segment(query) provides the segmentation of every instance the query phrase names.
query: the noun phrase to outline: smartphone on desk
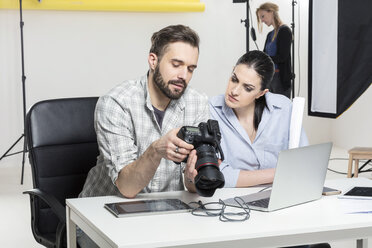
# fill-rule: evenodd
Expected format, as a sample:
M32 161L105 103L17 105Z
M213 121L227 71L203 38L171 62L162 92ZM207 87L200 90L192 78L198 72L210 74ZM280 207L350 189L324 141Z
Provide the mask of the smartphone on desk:
M341 194L341 191L340 190L327 187L323 187L323 191L322 194L326 196L332 195L336 195Z

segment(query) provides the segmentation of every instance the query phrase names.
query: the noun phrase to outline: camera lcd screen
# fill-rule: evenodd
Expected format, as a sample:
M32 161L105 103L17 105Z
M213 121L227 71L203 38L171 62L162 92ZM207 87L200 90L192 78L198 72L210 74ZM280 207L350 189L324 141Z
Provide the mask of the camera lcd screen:
M187 126L187 131L200 133L200 131L199 127L195 127Z
M105 204L105 208L107 209L117 217L133 216L155 214L162 214L176 212L184 212L191 211L191 207L185 203L177 199L163 199L159 200L146 200L123 202L113 203L109 203Z

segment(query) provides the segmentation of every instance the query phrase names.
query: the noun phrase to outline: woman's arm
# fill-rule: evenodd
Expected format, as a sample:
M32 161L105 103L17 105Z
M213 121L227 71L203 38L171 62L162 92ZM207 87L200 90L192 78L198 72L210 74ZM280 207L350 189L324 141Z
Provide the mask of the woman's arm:
M247 187L254 186L262 184L272 183L274 178L275 171L274 167L270 169L256 170L253 171L243 170L240 171L236 187Z

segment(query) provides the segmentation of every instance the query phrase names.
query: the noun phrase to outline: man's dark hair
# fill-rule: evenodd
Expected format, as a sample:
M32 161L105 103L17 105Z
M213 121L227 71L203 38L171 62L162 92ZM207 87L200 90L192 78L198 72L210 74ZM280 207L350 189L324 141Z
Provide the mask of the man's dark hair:
M260 51L254 50L256 51L250 51L248 52L238 59L236 65L243 64L254 70L258 74L261 79L261 90L269 89L274 73L274 64L271 58L265 53ZM266 100L265 96L261 96L261 97L255 100L254 123L255 130L257 130L262 117L263 111L266 106L267 108Z
M190 44L190 45L199 49L199 37L197 33L193 30L187 26L181 25L172 25L167 27L166 27L157 32L152 35L151 40L152 46L151 44L150 53L156 54L160 60L164 54L169 44L181 41Z

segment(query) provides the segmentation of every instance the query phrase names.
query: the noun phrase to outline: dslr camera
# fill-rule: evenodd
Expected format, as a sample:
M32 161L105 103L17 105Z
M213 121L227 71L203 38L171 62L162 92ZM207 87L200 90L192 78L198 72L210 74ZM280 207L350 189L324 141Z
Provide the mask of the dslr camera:
M197 159L195 167L198 173L195 179L195 185L197 193L202 196L208 197L212 196L217 188L221 188L225 185L224 175L220 172L219 167L217 154L219 153L221 161L224 157L223 152L220 146L221 135L218 123L218 121L209 119L206 123L202 121L197 127L189 126L183 126L177 134L178 137L188 143L193 145L197 153ZM187 162L187 157L186 159L182 162Z

